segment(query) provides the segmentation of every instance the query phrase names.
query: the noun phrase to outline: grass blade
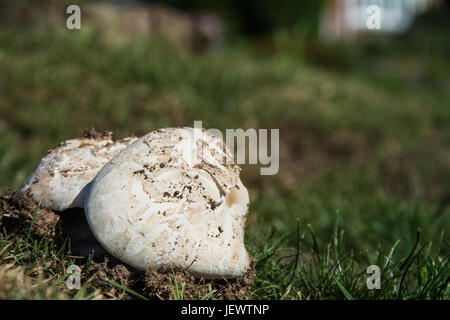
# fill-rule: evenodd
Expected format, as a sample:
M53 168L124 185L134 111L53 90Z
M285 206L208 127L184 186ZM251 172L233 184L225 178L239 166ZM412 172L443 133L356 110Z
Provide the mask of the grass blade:
M349 300L354 300L354 298L352 296L345 288L336 278L335 280L336 282L342 292L348 301Z
M25 243L27 243L29 238L31 234L32 228L34 224L38 212L40 207L40 202L39 202L33 214L33 216L32 221L28 230L27 235L25 239Z
M108 279L106 279L107 282L129 293L141 299L145 300L149 300L149 299L142 295L120 284L112 280Z

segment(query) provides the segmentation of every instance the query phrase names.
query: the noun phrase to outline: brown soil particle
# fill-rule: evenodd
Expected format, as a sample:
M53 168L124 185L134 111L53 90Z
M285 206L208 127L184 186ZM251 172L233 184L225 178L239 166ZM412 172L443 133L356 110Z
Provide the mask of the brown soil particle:
M105 131L98 131L93 127L84 130L82 134L84 138L99 140L109 139L118 143L121 143L127 141L131 138L137 138L139 137L133 134L132 134L124 138L116 139L115 138L115 133L111 131L103 130ZM109 144L105 145L108 146Z
M113 137L113 132L111 131L101 131L103 132L97 131L94 127L90 127L92 128L85 129L83 133L83 137L91 139L101 139L99 140L106 138L112 139Z
M125 287L130 288L132 272L129 267L112 257L106 255L101 259L99 259L99 262L93 261L92 262L88 271L89 276L94 275L97 277L93 284L97 287L103 288L106 292L106 296L116 299L130 299L131 297L127 292L121 289L116 286L107 283L107 280L111 280Z
M256 274L254 270L254 262L250 271L246 274L238 279L222 280L214 280L198 279L193 276L189 271L178 268L162 268L158 270L150 269L145 272L144 285L142 289L143 293L150 298L161 299L174 299L176 283L180 291L184 286L184 299L201 299L205 297L212 299L225 299L229 300L244 299L248 298L251 293L254 278Z
M240 300L249 298L252 292L254 279L256 275L255 268L255 260L252 258L251 268L245 275L237 279L219 280L207 280L202 278L198 279L187 270L179 268L163 267L159 269L149 269L145 271L137 270L108 255L106 255L96 261L92 261L86 277L97 276L93 283L96 287L100 287L107 292L107 296L111 298L127 300L136 298L135 296L116 286L106 281L108 279L137 293L149 299L156 299L169 300L182 297L179 296L183 287L182 299L200 299L204 298L213 299Z
M60 223L60 218L58 214L51 210L40 208L36 210L38 206L29 195L20 195L15 191L5 190L0 193L0 226L8 233L16 232L23 233L27 233L32 222L32 232L41 238L46 232L49 237L56 237L59 233L61 227ZM33 222L33 219L35 212L36 216Z

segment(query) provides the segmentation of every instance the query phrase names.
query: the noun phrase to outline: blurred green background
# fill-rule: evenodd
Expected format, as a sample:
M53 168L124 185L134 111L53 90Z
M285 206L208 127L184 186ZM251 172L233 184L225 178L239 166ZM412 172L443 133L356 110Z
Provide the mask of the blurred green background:
M0 188L17 188L47 151L63 140L79 136L88 127L114 131L118 138L133 134L142 135L162 126L193 126L193 120L202 120L204 128L280 128L280 170L276 176L259 176L259 166L244 166L241 178L250 191L251 205L248 223L249 232L258 225L271 225L281 232L293 231L296 219L312 225L324 242L330 239L336 224L347 231L347 247L361 251L392 245L396 239L402 239L402 248L407 251L419 226L427 240L435 240L450 227L450 26L448 1L441 1L416 16L408 30L400 33L360 32L329 41L321 36L326 10L332 10L333 1L247 1L191 1L127 2L121 1L97 3L92 1L0 1ZM82 30L68 30L65 25L67 4L80 4Z

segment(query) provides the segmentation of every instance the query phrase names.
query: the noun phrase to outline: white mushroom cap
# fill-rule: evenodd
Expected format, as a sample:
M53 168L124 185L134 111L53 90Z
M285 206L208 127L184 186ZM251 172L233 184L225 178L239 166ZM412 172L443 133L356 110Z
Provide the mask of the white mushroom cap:
M95 177L98 172L104 165L132 142L138 139L134 137L127 138L115 142L111 139L111 135L94 138L83 138L67 140L51 151L41 160L33 171L28 177L19 191L21 193L29 193L35 202L40 202L42 207L58 211L62 211L70 208L83 206L83 197L80 193L87 184Z
M151 132L133 143L105 166L91 183L85 201L85 211L90 228L97 239L110 254L136 268L143 269L150 267L171 266L186 268L196 275L211 278L223 277L230 278L241 276L249 268L249 256L244 245L244 229L249 202L248 192L239 178L239 167L233 164L225 164L224 157L230 157L229 153L224 153L223 141L197 129L187 128L168 128Z

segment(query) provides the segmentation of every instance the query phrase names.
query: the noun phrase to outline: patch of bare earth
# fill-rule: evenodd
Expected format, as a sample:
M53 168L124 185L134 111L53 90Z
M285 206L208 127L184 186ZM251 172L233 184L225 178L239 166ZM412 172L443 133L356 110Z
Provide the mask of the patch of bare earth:
M40 237L47 235L54 238L60 234L61 227L59 214L51 210L40 208L37 210L38 206L29 195L20 196L16 191L6 190L0 193L0 223L1 229L8 233L17 232L21 233L28 232L33 220L32 232L36 235Z
M97 286L101 286L107 297L118 299L132 299L136 297L132 294L127 292L112 284L107 282L108 279L137 293L149 299L154 299L169 300L173 299L183 291L182 299L200 299L204 298L215 299L237 300L246 299L251 295L253 288L253 282L256 275L253 261L249 272L237 279L227 280L208 280L201 278L196 278L187 270L176 268L167 267L158 269L149 269L145 271L135 269L127 265L122 263L113 257L106 255L103 258L92 262L88 272L88 277L92 274L96 274L97 278L93 283Z
M109 131L98 131L93 127L92 127L85 130L84 129L83 136L84 138L95 139L100 139L107 138L112 139L113 137L113 132Z
M249 298L253 289L253 282L256 275L255 268L255 260L252 259L250 270L243 276L237 279L209 280L196 278L187 270L171 267L142 271L129 266L116 259L104 251L92 235L81 209L72 209L62 212L57 212L42 208L36 210L38 206L27 194L22 196L14 191L6 190L0 193L0 230L7 234L19 233L24 235L31 229L31 234L41 237L46 234L56 240L55 243L62 244L67 237L71 240L71 255L79 256L76 262L82 269L83 284L87 279L94 278L88 283L94 289L100 289L107 297L115 299L135 299L136 296L107 281L108 279L135 292L149 299L174 299L177 294L176 284L180 290L184 288L183 299L199 299L203 298L232 300ZM86 264L90 253L95 253L88 265ZM35 214L34 222L32 223Z

